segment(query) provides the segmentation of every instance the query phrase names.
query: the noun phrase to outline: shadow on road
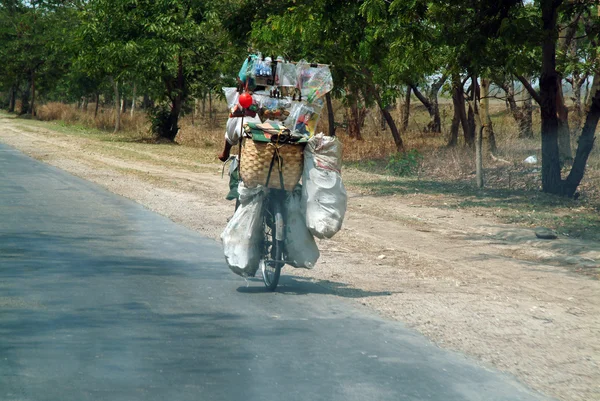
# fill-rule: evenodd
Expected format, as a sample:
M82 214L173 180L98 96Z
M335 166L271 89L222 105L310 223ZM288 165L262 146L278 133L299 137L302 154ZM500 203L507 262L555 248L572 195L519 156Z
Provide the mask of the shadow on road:
M347 298L360 298L382 296L391 296L394 292L387 291L367 291L351 287L344 283L327 280L321 280L303 277L290 276L282 275L279 286L277 288L276 292L280 294L291 295L307 295L312 294L331 295L335 295ZM248 281L257 285L242 286L236 289L238 292L252 294L270 294L262 284L262 280L259 275L257 278Z

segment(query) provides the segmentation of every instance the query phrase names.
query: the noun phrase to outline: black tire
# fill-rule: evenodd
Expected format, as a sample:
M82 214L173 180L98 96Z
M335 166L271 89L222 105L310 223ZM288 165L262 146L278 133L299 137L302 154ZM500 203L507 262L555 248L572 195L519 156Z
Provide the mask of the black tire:
M281 270L284 264L283 250L284 242L283 207L281 199L277 197L273 197L268 204L272 206L264 212L264 220L265 242L264 246L263 259L261 263L261 267L264 284L269 291L274 291L278 284L280 276Z

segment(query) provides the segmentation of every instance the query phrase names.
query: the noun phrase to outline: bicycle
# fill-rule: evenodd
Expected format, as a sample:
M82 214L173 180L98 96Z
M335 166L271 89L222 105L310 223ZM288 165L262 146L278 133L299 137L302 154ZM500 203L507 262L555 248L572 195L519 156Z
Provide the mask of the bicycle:
M263 200L262 213L262 231L264 235L261 245L261 259L258 266L261 271L266 288L270 291L274 291L278 285L280 276L281 270L285 264L285 218L285 199L287 195L285 190L271 188ZM236 198L235 210L236 212L242 203Z
M263 237L260 245L261 249L261 256L258 267L261 271L264 284L269 291L274 291L277 287L279 282L281 271L285 264L285 205L287 194L284 183L284 175L281 169L282 161L278 147L270 161L270 166L266 177L265 186L269 189L263 200L262 209L262 227ZM283 135L279 134L271 139L271 143L280 144L289 143L289 135ZM269 186L271 180L278 181L278 185ZM236 199L236 212L240 204L239 199ZM239 160L242 158L241 150L236 159ZM230 188L235 186L235 182L232 186L230 182ZM239 179L239 173L235 179ZM237 167L239 172L239 164Z
M261 270L264 284L269 291L274 291L279 283L281 270L285 264L284 258L285 248L285 225L284 216L286 191L271 188L263 203L263 227L264 237L262 245L262 257L259 263L259 267Z

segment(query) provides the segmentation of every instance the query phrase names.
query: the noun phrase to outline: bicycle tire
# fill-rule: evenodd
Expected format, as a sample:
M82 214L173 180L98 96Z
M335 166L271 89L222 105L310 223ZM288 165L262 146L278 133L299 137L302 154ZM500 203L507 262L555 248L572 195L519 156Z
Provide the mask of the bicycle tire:
M271 206L270 210L265 211L263 220L264 224L265 240L263 256L261 267L264 284L269 291L274 291L277 287L279 282L281 270L284 264L283 250L284 242L283 206L280 197L274 196L267 204Z

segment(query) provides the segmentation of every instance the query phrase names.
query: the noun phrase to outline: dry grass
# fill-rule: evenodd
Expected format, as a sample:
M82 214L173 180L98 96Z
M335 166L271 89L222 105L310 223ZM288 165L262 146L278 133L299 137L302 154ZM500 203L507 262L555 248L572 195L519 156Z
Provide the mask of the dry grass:
M534 155L541 159L539 132L540 128L539 113L534 113L534 131L539 136L532 140L518 139L516 123L502 102L492 102L492 117L498 148L494 158L488 156L485 162L487 179L485 184L491 188L535 190L539 189L539 165L527 165L522 162L527 156ZM452 105L441 99L442 134L424 133L429 117L424 107L417 104L412 108L409 129L402 136L406 149L417 149L424 157L419 176L446 181L461 180L470 180L474 171L474 156L472 150L464 146L460 137L458 146L450 148L446 146L449 139L450 118L452 114ZM336 133L344 145L344 161L369 171L385 173L384 167L389 156L397 152L389 129L382 130L379 113L374 110L369 110L362 130L363 140L357 140L349 137L343 128L338 128ZM190 114L181 118L177 143L186 147L195 148L205 161L212 161L223 145L224 126L227 118L226 107L224 103L214 102L215 112L211 121L197 114L194 119ZM90 104L87 111L65 104L53 102L39 107L37 113L40 120L61 122L68 125L76 125L111 132L114 126L114 109L102 107L94 119L94 104ZM120 140L129 141L153 142L149 130L149 122L144 112L140 111L131 116L129 112L122 114L122 129ZM590 157L588 171L581 186L582 194L600 199L600 151L596 148ZM343 109L340 104L334 104L336 121L343 122ZM323 115L318 126L318 131L328 132L327 118ZM399 121L398 110L392 110L392 116ZM573 150L577 144L574 135Z
M90 128L109 131L114 130L115 120L115 109L100 107L97 115L95 118L94 113L95 104L89 104L87 110L83 110L71 105L58 102L51 102L38 107L36 111L38 120L47 121L60 121L66 124L73 125L79 125ZM134 113L133 116L128 112L121 114L121 127L123 131L139 135L148 132L149 123L147 118L144 113Z

